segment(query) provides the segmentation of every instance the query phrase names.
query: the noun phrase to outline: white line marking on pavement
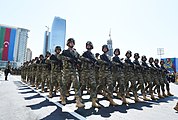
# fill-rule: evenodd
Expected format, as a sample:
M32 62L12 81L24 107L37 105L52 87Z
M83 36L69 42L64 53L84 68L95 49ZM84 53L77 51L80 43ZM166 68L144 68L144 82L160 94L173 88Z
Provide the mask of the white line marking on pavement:
M38 91L31 87L27 84L18 79L19 78L13 77L14 78L19 81L23 84L25 85L39 94L45 98L59 107L63 109L64 108L66 112L70 113L72 115L80 120L88 120L86 118L75 112L70 112L72 111L74 111L69 108L65 106L64 106L58 102L51 101L53 100L51 99L50 99L46 96L42 94Z

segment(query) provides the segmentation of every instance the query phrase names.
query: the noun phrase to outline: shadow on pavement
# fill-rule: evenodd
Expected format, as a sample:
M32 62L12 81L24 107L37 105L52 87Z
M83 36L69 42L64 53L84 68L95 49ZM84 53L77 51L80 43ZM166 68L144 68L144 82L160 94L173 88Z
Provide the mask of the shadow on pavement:
M143 109L143 107L152 108L153 106L151 105L160 105L160 103L169 103L169 101L173 101L174 99L178 100L178 97L174 96L170 96L165 98L159 99L156 101L150 100L152 101L146 101L135 103L131 103L128 105L121 105L115 106L101 107L100 109L96 109L92 107L88 109L80 108L74 111L77 113L83 116L83 117L87 117L93 115L99 115L103 117L104 118L109 118L111 115L111 113L118 112L123 113L127 113L127 110L131 109L140 110L142 111ZM42 119L40 120L56 120L61 119L59 120L73 119L77 119L67 112L63 112L61 108L60 107L56 107L58 108L49 115ZM46 99L45 100L39 103L31 105L26 106L26 107L30 107L33 110L37 110L42 108L43 107L52 106L56 106L55 104ZM27 86L23 85L21 82L17 81L14 82L19 88L19 90L24 90L28 89ZM42 97L44 97L38 94L37 94L29 97L24 97L25 100L30 100ZM36 93L35 91L31 90L32 91L18 92L21 94ZM68 99L67 104L70 104L75 103L75 100L69 100ZM105 97L97 99L100 100L98 101L105 100L107 99ZM88 99L84 99L83 102L91 101L90 98ZM20 88L21 87L26 87L24 88ZM70 94L73 95L75 94ZM89 94L84 94L87 95Z

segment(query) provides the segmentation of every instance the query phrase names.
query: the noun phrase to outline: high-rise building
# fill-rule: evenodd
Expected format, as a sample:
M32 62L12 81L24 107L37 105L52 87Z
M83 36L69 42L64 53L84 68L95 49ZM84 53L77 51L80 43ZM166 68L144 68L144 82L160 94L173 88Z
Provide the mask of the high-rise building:
M66 28L66 20L59 17L55 17L53 21L51 30L49 43L50 47L49 49L48 47L48 51L51 51L49 52L54 53L55 49L55 48L57 45L61 46L62 50L65 48L65 44Z
M47 51L49 51L50 47L49 41L50 39L50 32L49 31L45 31L44 40L43 53L44 57Z
M109 40L107 40L107 45L109 49L108 54L110 58L113 56L113 52L112 41L111 36L111 32L110 30L109 36Z
M29 47L28 49L27 47L26 56L26 61L30 61L32 58L32 52Z
M19 67L26 59L26 50L28 34L29 30L22 28L14 27L0 24L0 67L4 67L7 61L15 62L14 65L18 65L13 67Z

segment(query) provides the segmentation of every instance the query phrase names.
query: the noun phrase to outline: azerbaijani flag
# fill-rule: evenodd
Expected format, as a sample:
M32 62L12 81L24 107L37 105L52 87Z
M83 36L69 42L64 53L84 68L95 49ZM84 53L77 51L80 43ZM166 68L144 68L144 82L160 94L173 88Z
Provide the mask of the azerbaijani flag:
M16 33L16 29L12 28L10 28L0 27L0 60L6 61L10 60L8 61L13 61L14 48Z
M9 48L10 36L11 29L10 28L6 28L4 39L4 45L2 53L2 60L7 61L8 59L8 52Z

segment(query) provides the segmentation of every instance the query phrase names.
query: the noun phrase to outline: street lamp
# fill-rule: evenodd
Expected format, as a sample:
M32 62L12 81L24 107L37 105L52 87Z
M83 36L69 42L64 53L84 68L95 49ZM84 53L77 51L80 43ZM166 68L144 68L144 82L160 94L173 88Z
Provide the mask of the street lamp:
M47 37L49 34L49 27L48 26L44 26L47 28Z
M161 55L164 55L164 48L157 48L157 55L160 55L160 61L161 59Z

